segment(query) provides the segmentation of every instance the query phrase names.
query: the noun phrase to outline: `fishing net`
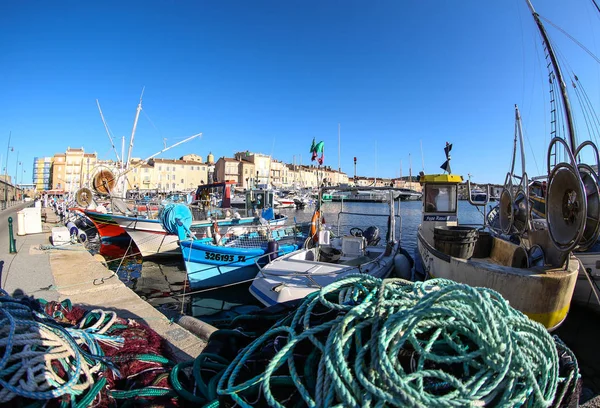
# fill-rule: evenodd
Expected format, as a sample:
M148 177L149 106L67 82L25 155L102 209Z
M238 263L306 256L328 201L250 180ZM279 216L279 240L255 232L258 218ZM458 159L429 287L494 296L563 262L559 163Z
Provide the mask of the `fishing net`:
M168 359L169 353L167 346L159 335L147 326L135 320L119 318L114 312L101 310L88 311L74 306L67 300L60 302L47 302L30 298L17 300L0 290L0 405L21 406L84 406L109 407L129 404L142 405L178 406L178 399L169 382L169 374L174 364Z

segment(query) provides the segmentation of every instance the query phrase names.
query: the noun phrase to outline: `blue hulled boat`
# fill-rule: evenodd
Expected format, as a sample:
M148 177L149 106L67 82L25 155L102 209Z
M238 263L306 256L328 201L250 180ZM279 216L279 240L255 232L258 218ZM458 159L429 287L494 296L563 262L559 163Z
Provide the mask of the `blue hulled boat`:
M212 239L181 240L180 244L191 289L199 289L233 284L252 279L256 276L258 269L257 265L264 265L269 262L270 258L287 254L298 249L304 240L304 235L297 232L295 227L273 229L267 237L262 232L267 230L264 226L262 231L254 227L248 227L247 231L238 236L223 237L217 246Z

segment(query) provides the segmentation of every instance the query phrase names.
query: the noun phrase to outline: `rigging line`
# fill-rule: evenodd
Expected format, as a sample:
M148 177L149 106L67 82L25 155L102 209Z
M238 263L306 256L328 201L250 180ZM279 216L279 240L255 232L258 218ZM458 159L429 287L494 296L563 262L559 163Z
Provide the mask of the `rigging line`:
M591 0L594 5L599 13L600 13L600 7L598 3L597 4L596 0Z
M589 102L587 95L584 88L577 86L573 83L574 88L581 108L583 112L584 121L586 125L589 135L594 138L594 143L598 144L597 132L595 129L599 126L598 120L593 107Z
M146 108L144 108L143 107L142 112L155 130L158 132L161 137L163 136L162 132L157 127L146 112Z
M523 59L522 68L522 98L523 98L522 102L524 102L525 94L525 82L526 84L525 75L526 75L525 68L525 60L526 56L525 49L525 44L523 24L523 20L521 14L521 7L517 7L517 14L519 18L521 37L522 61ZM519 0L519 4L520 4L520 0Z
M587 105L591 112L591 116L595 123L596 127L596 133L598 133L598 129L600 129L600 119L596 113L592 102L583 86L580 86L580 90L584 96ZM579 79L576 76L576 84L579 85L580 83Z
M589 114L588 111L587 104L584 105L581 101L582 97L581 92L581 90L576 87L575 88L575 92L581 108L583 112L584 122L586 126L588 134L590 135L590 141L593 136L594 139L594 143L598 144L597 143L597 139L591 126L590 119L588 119Z
M537 174L541 174L538 165L535 155L535 151L533 149L532 144L530 138L526 135L527 131L524 129L523 133L526 134L523 136L526 136L525 138L527 141L530 148L534 163L536 168Z
M570 39L575 43L594 59L596 62L600 64L600 58L599 58L590 50L586 47L580 42L560 27L544 17L538 14L540 18L548 23L554 27Z

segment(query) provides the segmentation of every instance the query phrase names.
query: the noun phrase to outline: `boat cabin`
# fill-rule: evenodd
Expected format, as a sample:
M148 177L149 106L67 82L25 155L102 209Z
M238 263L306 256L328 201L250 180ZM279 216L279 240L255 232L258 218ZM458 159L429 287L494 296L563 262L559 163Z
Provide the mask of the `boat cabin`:
M438 174L436 175L422 175L419 180L423 188L423 216L421 230L423 237L429 242L433 242L435 228L442 226L457 226L458 222L457 212L458 202L458 185L463 181L462 176L449 174Z

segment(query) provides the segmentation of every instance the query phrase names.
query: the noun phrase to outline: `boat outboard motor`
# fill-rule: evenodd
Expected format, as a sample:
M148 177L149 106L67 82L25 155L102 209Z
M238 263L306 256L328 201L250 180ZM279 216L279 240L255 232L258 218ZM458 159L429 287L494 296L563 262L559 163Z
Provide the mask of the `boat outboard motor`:
M367 241L367 245L372 246L377 245L382 237L379 236L380 232L379 228L375 226L370 226L363 232L363 236L366 240Z

